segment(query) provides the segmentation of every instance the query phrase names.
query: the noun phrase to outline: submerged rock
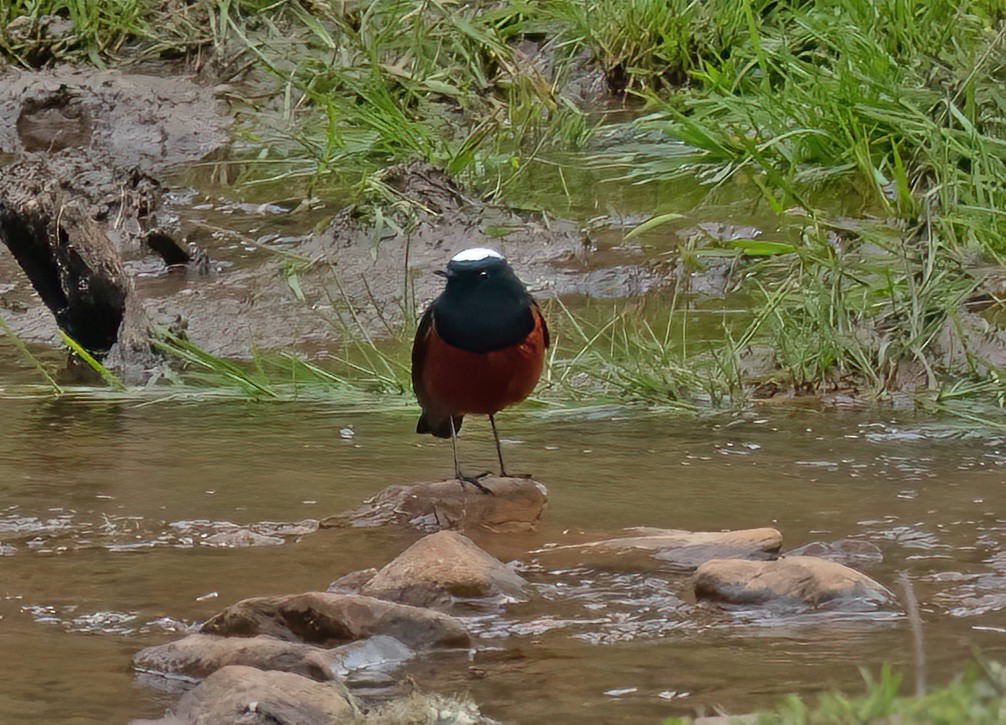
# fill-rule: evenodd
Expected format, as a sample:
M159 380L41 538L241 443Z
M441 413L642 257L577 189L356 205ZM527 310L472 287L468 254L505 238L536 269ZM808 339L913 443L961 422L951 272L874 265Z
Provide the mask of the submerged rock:
M769 562L734 560L713 560L700 565L694 577L694 590L697 598L738 605L764 605L788 608L806 607L868 611L894 605L896 599L886 588L866 575L835 562L808 556L795 556Z
M719 532L692 532L681 530L640 527L626 530L634 535L538 550L533 553L569 560L573 563L645 570L666 568L692 570L708 560L729 558L765 560L776 558L782 545L782 535L774 528L764 528Z
M466 647L469 643L469 637L463 624L457 618L432 610L400 604L367 596L321 592L309 592L298 594L247 599L230 606L207 621L200 630L206 634L246 637L268 635L287 641L297 641L329 647L380 634L388 635L413 648L446 647Z
M346 517L339 517L323 522L329 525L349 524L360 527L372 527L389 525L408 526L427 532L449 529L466 530L480 529L496 532L513 532L534 530L548 500L547 488L542 484L526 478L487 477L480 482L495 495L486 495L462 486L454 479L429 483L399 484L390 486L369 499Z
M192 634L180 640L145 648L133 657L134 667L140 671L165 675L200 679L227 665L242 665L264 670L275 670L289 672L320 681L334 679L327 651L315 646L281 640L266 636L244 637L225 637L203 634Z
M379 635L337 647L329 651L332 669L340 678L352 685L371 685L376 678L379 684L383 684L382 676L416 655L415 651L394 637Z
M523 598L526 581L511 569L474 544L469 538L452 531L442 531L422 538L379 571L361 589L362 594L412 605L442 607L450 604L456 599L503 597Z
M332 682L323 684L290 672L265 671L246 666L230 665L216 671L199 685L181 698L173 715L157 721L134 721L133 725L239 725L331 725L353 721L354 711L342 686Z
M798 556L812 556L854 567L867 567L881 563L883 559L883 553L879 546L869 541L847 538L828 542L818 541L811 542L786 552L786 558Z
M216 533L206 537L200 543L205 546L217 548L243 548L263 546L282 546L286 540L277 536L271 536L260 534L249 529L241 528L233 531Z

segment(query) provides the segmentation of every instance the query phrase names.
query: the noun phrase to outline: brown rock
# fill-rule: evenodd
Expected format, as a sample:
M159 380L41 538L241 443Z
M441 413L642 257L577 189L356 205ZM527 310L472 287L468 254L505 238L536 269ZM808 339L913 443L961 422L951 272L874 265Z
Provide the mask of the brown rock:
M442 531L422 538L377 573L361 590L362 594L395 601L416 606L443 606L451 604L454 598L523 597L526 581L512 570L474 544L469 538L452 531Z
M480 482L496 495L485 495L466 486L463 490L457 480L452 479L439 482L392 485L367 500L358 508L346 516L326 520L323 524L333 526L349 524L357 527L396 526L410 526L425 532L433 532L446 529L468 530L479 529L495 532L513 532L534 530L547 502L547 490L543 484L524 478L487 477Z
M282 596L245 599L218 613L204 624L201 631L206 634L249 637L259 635L269 635L287 641L297 641L329 647L380 634L390 635L412 648L445 647L465 647L469 642L467 631L458 619L433 610L399 604L366 596L320 592L309 592Z
M710 560L699 567L693 580L696 598L740 605L773 605L785 607L808 607L841 608L855 610L873 610L894 604L894 597L885 587L863 574L840 564L815 557L795 556L769 562L734 560Z
M327 590L327 592L353 594L360 593L361 589L377 574L377 569L373 568L369 568L351 572L342 576L331 582Z
M180 722L190 725L331 725L353 721L354 713L343 688L335 683L320 683L293 673L261 670L248 666L232 665L216 671L194 689L184 695L177 705L173 721L170 717L166 722Z
M571 563L647 570L665 568L692 570L707 560L729 558L754 559L774 559L782 546L782 535L772 527L722 532L692 532L681 530L638 527L629 530L633 535L605 540L538 550L533 553L569 559Z
M133 657L134 668L141 671L200 679L225 666L242 665L264 670L273 670L289 672L320 681L334 679L325 650L309 645L280 640L265 636L229 638L203 634L194 634L177 641L145 648Z

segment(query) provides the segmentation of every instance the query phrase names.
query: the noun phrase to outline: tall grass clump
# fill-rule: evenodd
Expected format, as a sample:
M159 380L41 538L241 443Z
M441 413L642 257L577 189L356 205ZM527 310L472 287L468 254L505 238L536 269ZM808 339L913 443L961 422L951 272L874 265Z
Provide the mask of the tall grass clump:
M147 36L149 32L150 3L143 0L118 0L112 3L105 0L8 0L0 5L0 54L28 67L35 67L55 61L72 59L76 56L83 56L100 65L105 57L115 54L127 41Z
M690 93L661 100L651 96L658 111L644 122L691 146L698 152L669 173L695 173L715 184L742 174L751 177L780 212L792 203L815 211L815 197L826 185L858 192L870 209L915 223L931 211L941 243L972 244L997 252L1005 249L1006 133L1002 110L1006 105L1006 67L1003 62L1006 30L982 1L820 0L808 3L779 3L770 19L752 20L747 37L726 58L706 60L689 74L694 88ZM646 166L637 170L638 178L649 178Z
M591 132L586 116L560 95L556 72L515 52L514 44L524 33L527 15L505 4L448 2L444 0L379 0L347 6L340 4L286 5L283 17L267 11L257 17L269 33L249 33L245 24L232 21L230 31L239 37L283 86L281 113L271 129L263 129L259 115L254 119L251 145L260 161L276 163L286 178L298 178L310 184L361 178L387 164L419 160L431 162L485 193L498 192L544 149L577 148ZM298 42L285 43L278 39L292 37Z
M211 53L243 55L241 49L227 48L229 23L252 23L258 14L268 12L282 16L286 2L269 0L7 0L0 4L0 56L26 67L36 68L60 62L78 62L85 60L99 67L109 63L142 61L152 57L181 58L201 53L206 48Z
M1005 679L1002 665L981 661L945 686L915 697L901 695L902 676L886 665L877 677L863 671L866 689L862 695L850 696L835 692L824 693L813 702L796 695L791 695L774 708L743 717L743 721L767 725L803 725L808 722L823 725L844 725L848 723L895 723L925 725L932 723L969 723L975 725L991 725L1002 722L1006 714ZM664 725L687 725L691 718L666 720Z
M257 399L288 399L317 397L354 400L370 396L385 402L412 392L406 344L404 338L377 341L361 327L350 330L347 326L342 332L345 341L340 350L323 361L307 359L290 351L254 350L250 360L239 361L216 356L202 349L187 339L165 330L158 331L154 343L157 350L178 363L178 371L174 374L174 383L198 388L231 391L242 396Z
M706 58L725 58L745 35L750 15L768 14L776 3L765 0L743 2L682 0L546 0L540 10L541 17L551 21L567 57L585 53L591 62L604 72L609 88L616 93L671 89L686 83L691 72L700 66Z
M985 291L976 262L1002 260L1006 250L1006 25L1001 4L980 1L813 0L760 5L749 2L735 4L745 21L727 49L695 55L678 88L669 93L658 83L641 75L638 91L652 111L633 125L648 138L658 131L670 142L616 153L628 180L640 183L695 177L711 190L728 184L753 186L779 219L805 218L804 230L790 242L760 251L761 260L747 266L741 286L759 322L750 342L770 347L781 386L809 390L844 387L881 396L896 390L948 391L963 384L1001 391L1003 376L968 345L973 341L960 323L968 301ZM829 204L833 198L857 198L858 220L836 219ZM968 366L951 360L946 351L956 347L967 349Z

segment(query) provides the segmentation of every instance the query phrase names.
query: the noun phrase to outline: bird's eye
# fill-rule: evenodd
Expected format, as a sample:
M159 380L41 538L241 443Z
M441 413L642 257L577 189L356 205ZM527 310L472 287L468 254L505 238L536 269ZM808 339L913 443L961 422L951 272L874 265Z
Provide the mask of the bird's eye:
M482 279L486 279L489 275L488 271L483 270L479 273L479 277Z

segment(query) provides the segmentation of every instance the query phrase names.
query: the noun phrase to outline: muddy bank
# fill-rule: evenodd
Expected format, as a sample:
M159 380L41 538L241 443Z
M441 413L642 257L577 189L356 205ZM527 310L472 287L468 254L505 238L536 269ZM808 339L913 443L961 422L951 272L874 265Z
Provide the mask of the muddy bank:
M523 215L469 197L441 171L421 162L390 168L379 178L389 197L362 203L334 213L316 234L288 233L298 227L299 213L276 205L239 205L240 229L229 228L235 205L220 209L216 225L206 224L207 204L196 204L194 194L169 192L156 177L166 165L220 147L219 125L223 122L204 89L193 90L188 81L175 79L213 120L187 126L184 134L166 131L156 154L143 142L151 117L199 115L195 107L154 104L166 80L151 76L155 85L124 110L111 103L124 90L103 75L76 71L77 86L50 88L47 81L27 95L19 112L10 97L4 105L20 132L8 134L4 144L25 159L4 170L9 187L35 186L58 191L60 199L75 202L115 246L127 271L128 285L153 329L166 328L185 334L198 346L218 356L248 356L253 349L328 350L342 335L383 335L405 324L438 292L442 283L432 274L460 249L481 244L503 250L538 297L573 294L610 298L639 295L668 282L669 277L648 266L636 250L602 254L573 222ZM29 340L55 344L59 340L50 318L39 310L38 298L6 250L0 250L0 270L7 281L0 292L5 317L17 334ZM105 132L112 126L123 127L122 138ZM132 124L119 121L125 111L135 113ZM29 73L12 74L23 85ZM380 203L387 211L374 217ZM142 165L124 166L122 159Z
M11 67L0 70L0 151L18 160L0 170L2 218L0 268L5 284L0 290L0 308L16 333L29 340L58 343L57 325L92 353L104 357L111 349L115 367L133 368L137 379L152 362L147 337L150 325L124 262L154 253L160 229L176 227L173 216L162 208L163 189L152 175L172 165L199 160L228 144L230 122L211 90L184 76L164 77L62 66L44 71L26 71ZM51 311L53 319L42 312L42 303Z
M214 94L214 90L185 75L166 76L65 66L36 71L23 70L10 66L0 68L0 152L18 155L27 152L51 152L71 147L91 149L95 157L105 158L121 166L136 166L146 170L161 169L168 165L200 160L228 143L231 119Z
M131 293L152 329L164 328L187 335L196 345L217 356L246 357L255 349L284 349L317 353L337 347L343 337L380 336L412 324L415 315L440 291L441 281L431 274L458 251L478 244L503 250L536 296L573 295L598 298L630 298L673 285L695 286L693 276L650 256L640 246L623 244L619 229L606 234L542 214L518 213L468 195L443 172L423 162L394 166L373 178L371 192L349 209L329 208L316 199L311 212L274 204L245 204L218 196L168 187L166 169L226 154L232 117L214 89L184 75L161 75L57 66L40 72L8 68L0 76L0 151L33 167L27 174L8 172L7 186L34 185L59 190L60 197L78 204L119 251ZM0 309L15 332L26 340L59 346L57 330L33 289L6 250L0 247Z

